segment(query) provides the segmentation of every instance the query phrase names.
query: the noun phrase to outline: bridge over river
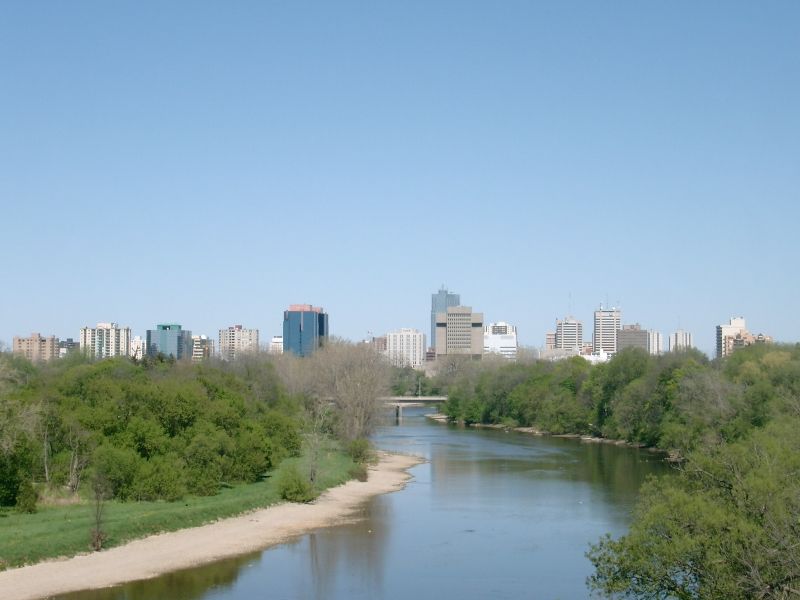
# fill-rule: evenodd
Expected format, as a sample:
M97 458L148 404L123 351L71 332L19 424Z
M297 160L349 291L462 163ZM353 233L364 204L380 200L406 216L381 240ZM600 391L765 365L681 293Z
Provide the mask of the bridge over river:
M398 420L402 418L402 411L403 407L411 407L422 406L426 404L438 404L446 402L448 398L447 396L390 396L378 398L388 406L394 409L395 416Z

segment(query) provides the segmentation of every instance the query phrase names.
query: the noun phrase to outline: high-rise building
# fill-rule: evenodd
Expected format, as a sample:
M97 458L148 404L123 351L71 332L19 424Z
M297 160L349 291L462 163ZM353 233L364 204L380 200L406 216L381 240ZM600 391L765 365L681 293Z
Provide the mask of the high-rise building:
M283 336L273 336L270 342L268 349L268 354L283 354Z
M147 346L146 341L140 336L134 336L131 341L130 348L130 355L133 359L138 360L142 360L147 354Z
M744 317L738 317L736 318L731 318L728 325L720 325L716 327L717 340L717 357L722 358L727 357L737 349L755 344L766 343L773 343L773 338L762 333L754 335L747 331Z
M14 337L12 343L12 350L14 354L22 355L32 362L39 362L48 361L58 357L59 340L54 336L43 337L38 333L33 333L28 337Z
M192 336L192 351L191 358L192 362L201 362L210 359L214 354L214 340L205 335Z
M304 304L290 305L288 310L284 311L283 332L283 344L284 352L291 352L298 356L309 356L324 343L329 333L329 325L328 314L324 312L322 308Z
M219 329L219 344L218 346L221 357L226 360L234 360L238 356L244 353L253 353L259 350L259 329L247 329L240 325L234 325L224 329Z
M606 353L613 354L617 352L617 332L621 326L621 311L617 308L604 308L602 306L594 312L593 352L599 355L601 350Z
M448 355L466 355L475 358L481 358L483 351L483 313L472 313L472 307L456 306L447 308L445 312L436 314L436 336L434 346L437 357Z
M180 324L158 324L156 330L147 330L146 335L146 352L148 356L156 356L160 354L168 357L172 357L177 360L181 360L185 358L191 358L193 349L192 338L192 334L190 330L183 330Z
M648 351L649 343L649 336L647 330L642 330L638 323L633 325L626 325L617 331L616 340L616 348L615 352L620 352L628 348L639 348Z
M430 342L431 346L435 346L436 336L436 322L437 314L446 312L448 308L460 305L460 295L455 293L449 292L443 285L442 288L431 296L431 333Z
M80 347L79 342L73 340L73 338L68 338L65 340L60 340L58 343L58 355L60 359L75 351L79 351Z
M505 322L490 323L484 327L483 346L483 350L484 354L491 353L498 354L512 361L516 361L518 352L518 340L516 327Z
M663 340L662 335L659 331L653 330L648 330L648 339L647 350L649 354L654 355L661 355L663 352Z
M545 332L545 343L544 347L545 351L550 351L556 349L556 332Z
M80 348L87 355L97 359L120 356L130 356L131 331L129 327L121 327L116 323L97 323L96 328L83 327L80 331Z
M385 342L385 353L392 365L399 367L411 367L415 369L422 368L424 364L426 356L425 351L425 335L420 330L409 328L401 328L401 329L389 332L380 338L372 338L379 339L383 338Z
M669 335L668 342L668 351L673 352L686 349L693 348L692 334L688 332L680 329Z
M716 328L716 354L717 358L722 358L728 356L733 350L733 339L738 335L746 333L746 323L744 317L732 317L727 325L718 325Z
M578 354L583 345L583 336L582 323L571 316L556 321L555 344L555 349L573 351Z

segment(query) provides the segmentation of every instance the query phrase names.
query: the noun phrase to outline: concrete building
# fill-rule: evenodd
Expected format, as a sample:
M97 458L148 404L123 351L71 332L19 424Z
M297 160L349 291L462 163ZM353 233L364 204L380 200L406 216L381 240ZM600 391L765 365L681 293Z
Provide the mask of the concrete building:
M98 323L95 328L84 327L80 331L80 345L81 351L96 359L120 356L130 356L131 332L130 327L121 327L116 323Z
M234 360L243 353L251 353L258 352L259 348L259 329L247 329L240 325L234 325L224 329L219 329L218 346L220 356L225 360Z
M270 342L268 349L268 354L283 354L283 336L273 336Z
M455 293L449 292L443 285L442 288L431 296L431 329L429 341L432 347L435 345L436 335L436 319L438 314L445 313L449 307L460 306L460 295Z
M69 354L80 350L80 344L78 341L74 341L73 338L68 338L65 340L60 340L58 343L58 354L59 358L63 358Z
M518 352L518 341L516 327L505 322L490 323L484 327L483 342L483 350L484 354L491 353L498 354L512 361L516 361Z
M192 336L192 349L191 358L192 362L202 362L211 358L214 354L214 340L205 335Z
M183 330L181 324L158 324L156 330L147 330L146 335L146 352L148 356L154 357L160 354L168 357L172 357L177 360L181 360L187 358L191 358L193 349L192 342L192 334L190 330Z
M626 325L617 331L616 340L616 352L620 352L628 348L639 348L649 352L649 338L648 331L642 329L638 323L633 325Z
M446 312L438 313L436 317L436 334L434 346L437 357L449 355L463 355L475 358L481 358L483 351L483 313L472 313L472 307L456 306L447 308Z
M680 329L668 336L668 351L671 352L693 348L692 334L688 332Z
M147 346L146 341L140 336L134 336L131 341L130 352L130 356L136 360L140 360L144 358L147 354Z
M603 308L601 304L599 309L594 312L593 351L594 354L599 354L601 350L608 354L612 355L617 352L617 332L621 327L621 311L617 308Z
M291 352L298 356L308 356L323 344L329 335L329 324L328 315L322 308L304 304L296 304L291 306L284 312L283 331L283 344L284 352Z
M545 337L544 351L551 351L556 349L556 332L546 332Z
M736 317L731 319L727 325L717 325L716 333L717 358L723 358L728 356L738 349L755 344L764 343L773 343L772 337L761 333L753 335L746 328L746 323L744 317Z
M578 354L583 345L583 334L582 323L571 316L556 321L555 342L555 349L573 351Z
M408 328L400 328L402 329L388 332L385 336L381 336L385 339L385 354L392 365L399 367L410 367L418 369L423 367L426 357L425 334L416 329Z
M653 330L648 330L648 339L647 350L649 354L657 356L663 354L663 339L662 335L659 331Z
M14 354L20 355L33 362L43 362L58 358L59 354L59 340L54 336L43 337L38 333L33 333L28 337L14 337L12 343L12 350Z

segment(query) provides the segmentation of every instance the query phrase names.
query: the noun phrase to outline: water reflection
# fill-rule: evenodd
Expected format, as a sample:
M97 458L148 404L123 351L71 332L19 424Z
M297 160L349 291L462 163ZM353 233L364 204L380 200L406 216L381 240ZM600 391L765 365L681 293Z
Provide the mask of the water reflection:
M405 409L403 422L384 426L377 437L378 444L387 449L422 454L430 461L413 469L414 479L402 493L378 497L363 506L356 522L322 530L268 551L101 592L86 592L63 597L72 600L239 599L259 598L324 599L429 598L587 598L584 581L591 568L584 555L588 545L605 533L620 534L627 527L640 484L648 474L664 474L669 469L658 457L644 451L599 444L585 444L572 439L542 438L498 431L465 429L428 422L422 417L426 409Z

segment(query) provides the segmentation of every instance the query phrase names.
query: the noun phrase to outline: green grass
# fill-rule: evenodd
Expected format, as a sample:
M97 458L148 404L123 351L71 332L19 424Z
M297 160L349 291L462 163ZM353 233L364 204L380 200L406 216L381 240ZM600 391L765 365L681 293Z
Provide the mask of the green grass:
M201 497L189 496L177 502L124 502L110 501L105 504L103 529L108 537L103 547L117 546L131 540L160 532L171 531L199 525L281 502L276 484L277 474L292 463L297 464L302 474L308 472L308 457L285 460L272 476L262 482L238 485L221 491L215 496ZM73 555L89 551L90 533L94 526L93 505L85 501L79 504L64 506L41 506L36 514L22 514L12 511L0 512L0 570L37 562L50 558ZM330 445L321 457L317 486L320 491L347 481L354 464L351 458Z

